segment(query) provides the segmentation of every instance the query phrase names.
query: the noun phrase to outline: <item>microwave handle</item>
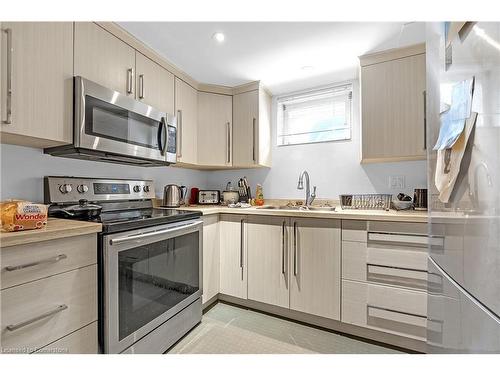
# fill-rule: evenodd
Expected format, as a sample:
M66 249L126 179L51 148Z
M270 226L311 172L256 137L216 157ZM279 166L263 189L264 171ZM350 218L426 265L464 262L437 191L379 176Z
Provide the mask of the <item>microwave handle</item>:
M167 138L167 127L165 117L162 117L161 120L160 125L158 129L158 146L161 153L163 155L165 154Z

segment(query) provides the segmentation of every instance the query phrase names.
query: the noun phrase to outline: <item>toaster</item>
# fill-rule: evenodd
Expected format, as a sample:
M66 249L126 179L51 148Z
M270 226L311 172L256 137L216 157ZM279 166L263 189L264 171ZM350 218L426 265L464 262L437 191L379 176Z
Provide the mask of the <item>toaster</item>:
M218 190L199 190L198 195L198 204L219 204L220 202L220 191Z

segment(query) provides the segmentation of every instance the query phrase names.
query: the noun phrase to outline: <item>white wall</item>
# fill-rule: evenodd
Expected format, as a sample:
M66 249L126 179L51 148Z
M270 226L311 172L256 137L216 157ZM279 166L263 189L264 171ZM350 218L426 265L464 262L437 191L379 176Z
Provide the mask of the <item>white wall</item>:
M156 197L162 197L162 187L169 183L175 183L181 185L203 187L207 182L207 172L171 167L154 167L150 168L129 166L100 162L85 161L52 156L43 154L43 150L12 145L2 144L0 148L1 161L0 166L1 175L0 194L0 199L19 198L39 202L43 202L43 177L51 175L89 177L128 178L147 179L153 179L155 183Z
M356 79L353 83L353 110L352 139L348 141L341 141L304 145L282 146L276 146L276 116L273 114L272 135L272 168L223 171L219 171L208 174L208 188L223 190L227 181L231 180L234 186L240 177L247 176L254 192L255 184L259 183L263 184L264 196L268 198L304 198L304 191L297 190L298 176L302 170L307 170L311 178L311 185L317 186L317 197L335 199L342 193L386 193L397 194L401 190L411 195L414 188L427 188L426 175L426 161L372 164L360 164L360 127L359 104L359 83ZM405 189L389 189L389 176L405 176ZM275 104L273 99L273 112L275 112Z

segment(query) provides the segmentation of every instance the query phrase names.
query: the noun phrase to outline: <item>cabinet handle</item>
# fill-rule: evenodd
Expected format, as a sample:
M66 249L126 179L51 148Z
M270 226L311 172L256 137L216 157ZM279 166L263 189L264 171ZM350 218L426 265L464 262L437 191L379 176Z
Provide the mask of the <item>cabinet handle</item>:
M140 75L139 76L139 99L143 99L145 98L144 85L144 75L142 74Z
M67 254L59 254L57 256L41 260L35 262L18 265L12 266L6 266L5 269L7 271L14 271L23 269L36 266L38 265L55 263L59 261L67 258Z
M1 30L6 34L7 38L7 59L6 66L7 70L6 85L6 116L4 120L2 120L2 124L12 124L12 55L13 51L12 42L12 30L9 28Z
M68 305L63 304L61 305L60 305L56 308L52 310L35 317L27 320L23 322L16 324L7 325L6 328L9 331L14 331L41 320L56 314L64 310L68 309Z
M227 125L227 164L230 164L231 162L231 135L230 126L230 122L227 122L226 127Z
M422 149L426 150L427 149L426 146L427 130L427 126L426 109L426 92L424 89L423 93L423 97L424 117L423 127L424 126L423 136L424 148Z
M178 110L177 113L177 156L178 158L182 157L182 110Z
M381 307L375 305L367 304L366 312L367 318L374 316L370 312L371 309L380 311L388 313L391 317L388 316L383 318L394 321L399 322L402 321L396 318L398 315L408 324L422 327L426 327L427 321L427 316L419 314L405 312L393 309ZM379 317L378 315L374 317Z
M294 246L294 276L297 276L298 274L298 269L297 250L297 224L295 221L293 224L293 238Z
M241 234L240 239L240 268L243 270L244 265L243 262L244 253L243 255L244 249L244 219L241 219L240 223L241 227L240 234Z
M252 159L255 164L256 162L256 147L255 142L256 138L255 134L256 128L256 118L253 118L252 121Z
M127 70L127 86L126 91L127 89L127 94L132 94L133 92L133 80L134 72L133 68L131 68Z
M285 238L285 225L286 225L285 221L283 221L282 226L282 274L285 275L285 249L286 245Z

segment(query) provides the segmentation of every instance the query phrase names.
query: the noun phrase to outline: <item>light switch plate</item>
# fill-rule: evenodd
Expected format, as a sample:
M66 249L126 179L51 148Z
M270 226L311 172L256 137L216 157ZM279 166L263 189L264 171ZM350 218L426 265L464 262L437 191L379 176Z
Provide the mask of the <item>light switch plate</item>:
M390 176L389 181L389 188L392 189L396 190L399 189L405 189L406 185L405 182L405 176Z

